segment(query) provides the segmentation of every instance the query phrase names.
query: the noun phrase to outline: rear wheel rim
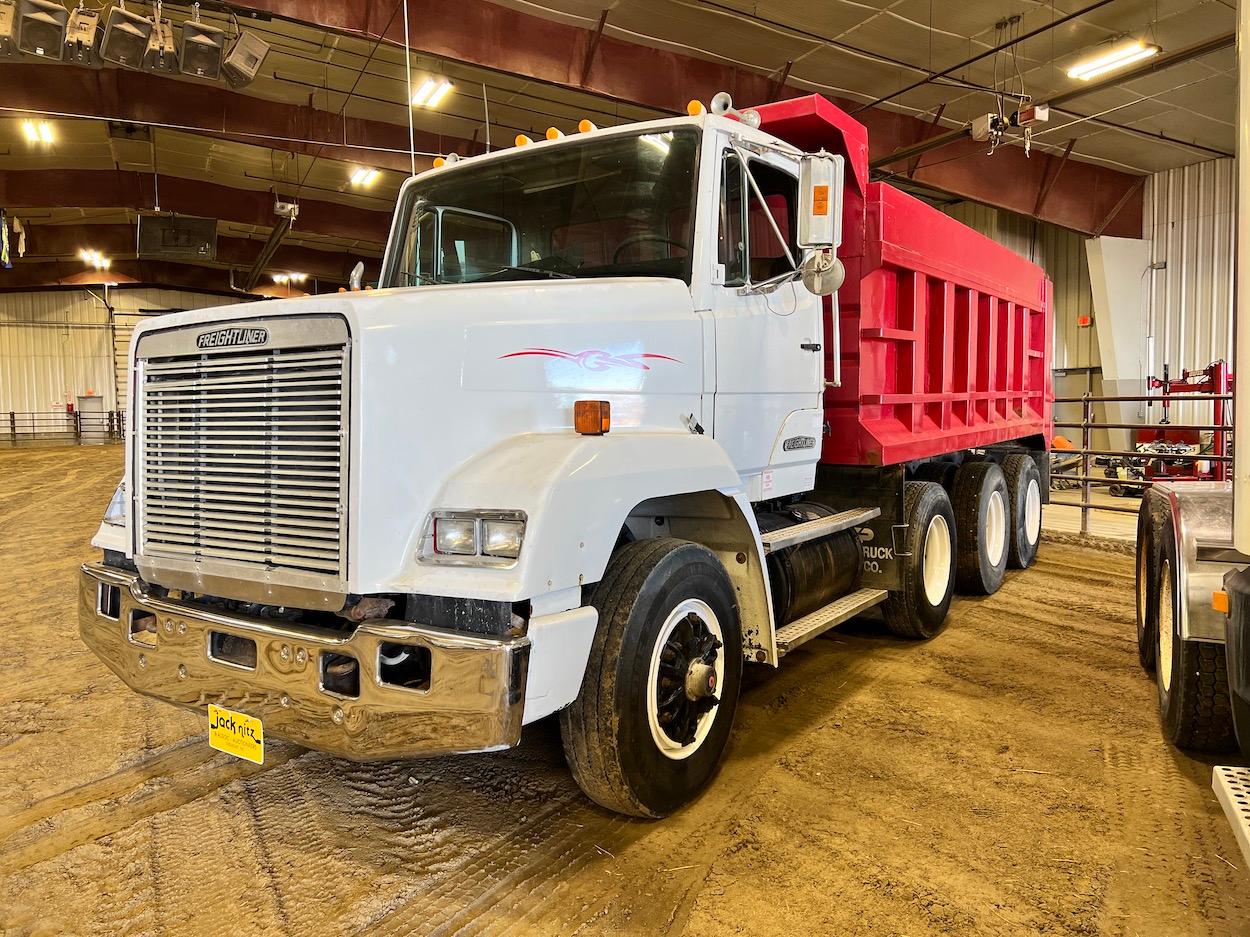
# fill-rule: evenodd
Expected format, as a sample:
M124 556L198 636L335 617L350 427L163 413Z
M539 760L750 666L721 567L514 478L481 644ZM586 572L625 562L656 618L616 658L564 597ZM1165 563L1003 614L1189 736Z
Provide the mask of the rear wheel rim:
M1162 689L1169 693L1172 677L1173 629L1173 593L1170 564L1167 560L1163 560L1160 572L1160 587L1158 623L1159 661L1158 671Z
M936 607L945 599L949 584L952 565L952 554L950 528L944 516L937 514L931 518L925 533L922 562L923 584L925 596L931 606Z
M716 720L724 678L723 632L718 618L709 605L698 599L685 599L670 612L661 628L652 652L646 687L648 723L654 743L665 757L682 761L694 754L703 744Z
M1037 544L1040 534L1041 510L1040 486L1037 479L1029 478L1025 499L1025 523L1024 528L1027 541L1030 546Z
M996 489L990 493L987 506L984 539L987 557L991 565L997 567L1002 561L1006 547L1006 510L1003 496L1000 490Z

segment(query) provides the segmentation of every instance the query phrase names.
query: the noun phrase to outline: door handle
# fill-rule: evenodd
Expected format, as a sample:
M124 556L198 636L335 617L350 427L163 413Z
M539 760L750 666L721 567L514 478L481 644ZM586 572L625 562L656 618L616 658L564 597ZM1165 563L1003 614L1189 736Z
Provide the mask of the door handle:
M818 343L813 343L807 342L799 344L801 349L815 352L819 352L823 346Z

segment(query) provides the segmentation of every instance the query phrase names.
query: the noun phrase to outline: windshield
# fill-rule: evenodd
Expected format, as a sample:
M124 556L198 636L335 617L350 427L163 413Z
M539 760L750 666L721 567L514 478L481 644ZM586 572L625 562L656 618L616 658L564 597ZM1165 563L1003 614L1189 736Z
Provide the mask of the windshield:
M436 174L410 187L405 196L401 241L388 286L571 277L656 276L689 280L699 133L694 127L671 131L623 136L588 136L585 141L535 149L509 158Z

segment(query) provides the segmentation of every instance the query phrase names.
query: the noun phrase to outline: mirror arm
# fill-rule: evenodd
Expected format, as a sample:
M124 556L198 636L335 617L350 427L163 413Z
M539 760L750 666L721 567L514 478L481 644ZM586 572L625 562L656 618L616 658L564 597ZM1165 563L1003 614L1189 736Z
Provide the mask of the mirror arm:
M767 221L782 247L789 262L796 273L800 266L796 261L786 242L767 203L754 178L749 166L748 158L742 151L737 143L730 143L740 160L750 186L764 211Z

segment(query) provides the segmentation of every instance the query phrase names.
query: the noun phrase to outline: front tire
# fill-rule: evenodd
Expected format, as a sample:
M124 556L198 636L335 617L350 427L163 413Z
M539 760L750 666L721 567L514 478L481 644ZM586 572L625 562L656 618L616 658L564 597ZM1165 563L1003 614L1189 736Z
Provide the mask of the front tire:
M935 482L914 482L906 482L904 493L904 513L907 526L902 553L896 558L901 565L902 588L889 594L882 606L884 620L890 631L897 636L914 639L931 639L943 629L953 596L956 548L955 519L950 500L945 490Z
M954 506L957 531L958 558L956 584L960 590L968 593L989 595L995 593L1002 584L1008 558L1008 545L1010 529L1009 494L1002 470L992 461L964 462L956 476Z
M1157 692L1163 734L1169 742L1181 749L1210 752L1230 751L1236 747L1226 669L1225 648L1220 644L1182 639L1180 627L1182 596L1178 587L1177 554L1173 521L1169 513L1159 531L1158 554L1159 601L1156 650Z
M732 584L720 561L704 546L676 539L658 538L629 543L616 553L590 599L600 617L578 700L559 714L565 757L581 789L599 805L624 814L653 818L666 816L695 798L713 778L725 749L735 714L743 666L739 618Z
M1154 674L1156 669L1160 599L1158 543L1163 514L1169 508L1164 500L1148 491L1139 506L1136 545L1136 572L1135 579L1137 644L1140 664L1147 673Z

